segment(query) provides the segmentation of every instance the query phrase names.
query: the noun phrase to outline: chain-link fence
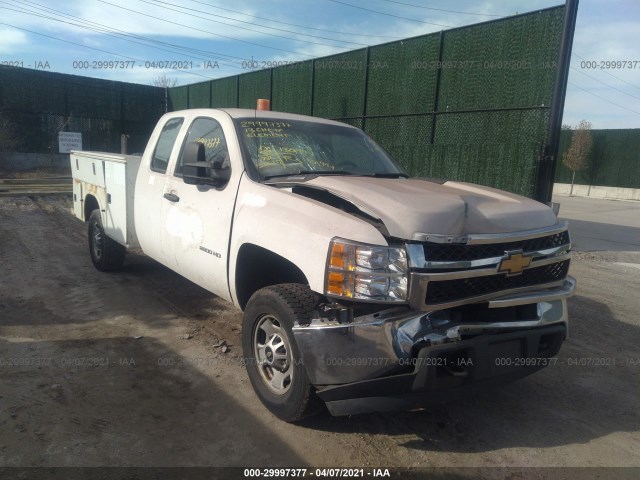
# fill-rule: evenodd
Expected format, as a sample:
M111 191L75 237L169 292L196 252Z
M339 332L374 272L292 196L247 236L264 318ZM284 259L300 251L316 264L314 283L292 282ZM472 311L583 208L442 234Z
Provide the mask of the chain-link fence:
M12 150L31 153L58 153L58 131L82 132L83 149L116 152L120 151L122 134L128 135L128 151L133 152L142 152L159 117L166 111L166 98L165 89L161 88L14 67L0 66L0 112L11 129Z
M253 72L197 84L169 89L170 110L207 107L230 107L255 108L257 98L269 98L273 110L304 114L340 120L363 129L393 155L411 174L469 181L497 187L530 196L535 192L537 160L546 144L563 27L564 5L535 12L422 36L308 61Z

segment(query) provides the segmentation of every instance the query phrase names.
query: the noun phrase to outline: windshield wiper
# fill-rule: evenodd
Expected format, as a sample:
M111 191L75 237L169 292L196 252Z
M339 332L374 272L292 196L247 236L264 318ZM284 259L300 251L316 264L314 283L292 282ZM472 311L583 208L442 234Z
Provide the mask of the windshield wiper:
M312 174L327 175L354 175L354 173L348 171L340 170L302 170L297 174L302 175Z
M279 174L264 176L263 179L268 180L275 178L291 177L305 175L354 175L352 172L340 170L302 170L295 173L287 173Z
M344 175L361 176L379 178L411 178L408 174L400 172L388 173L373 173L369 174L363 173L357 173L341 170L302 170L295 173L287 173L271 175L263 177L263 180L268 180L276 178L280 178L300 176L311 175Z
M400 172L397 172L393 173L374 173L367 176L369 176L379 178L411 178L408 174Z

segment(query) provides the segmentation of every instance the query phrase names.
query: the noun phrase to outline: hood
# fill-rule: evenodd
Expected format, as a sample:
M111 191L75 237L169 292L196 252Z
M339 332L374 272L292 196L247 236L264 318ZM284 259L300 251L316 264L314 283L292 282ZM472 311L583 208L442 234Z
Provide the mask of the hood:
M467 183L449 181L442 184L420 179L400 179L336 176L321 176L305 182L305 186L325 190L352 203L368 214L381 220L391 236L406 239L419 239L425 234L440 235L496 234L546 227L557 224L557 218L549 207L532 199L495 189Z

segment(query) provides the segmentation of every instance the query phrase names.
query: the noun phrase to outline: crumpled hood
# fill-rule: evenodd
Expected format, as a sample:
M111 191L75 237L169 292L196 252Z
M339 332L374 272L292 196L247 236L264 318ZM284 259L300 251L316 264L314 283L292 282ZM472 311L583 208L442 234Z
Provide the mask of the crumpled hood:
M467 183L449 181L442 184L420 179L400 179L336 176L320 176L304 183L304 185L326 190L353 203L367 213L382 220L392 236L405 239L419 238L423 234L454 235L507 233L551 226L557 223L557 218L549 207L532 199L495 189Z

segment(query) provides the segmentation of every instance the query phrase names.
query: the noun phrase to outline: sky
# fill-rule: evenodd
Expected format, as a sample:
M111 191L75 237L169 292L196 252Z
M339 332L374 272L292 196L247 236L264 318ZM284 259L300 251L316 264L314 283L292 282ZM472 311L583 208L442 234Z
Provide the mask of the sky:
M162 74L182 85L238 74L272 65L276 62L292 62L348 51L391 41L559 5L561 0L273 0L252 0L95 0L0 0L0 62L30 68L151 85ZM592 128L640 128L640 0L580 0L563 122L574 127L583 118L592 123Z

